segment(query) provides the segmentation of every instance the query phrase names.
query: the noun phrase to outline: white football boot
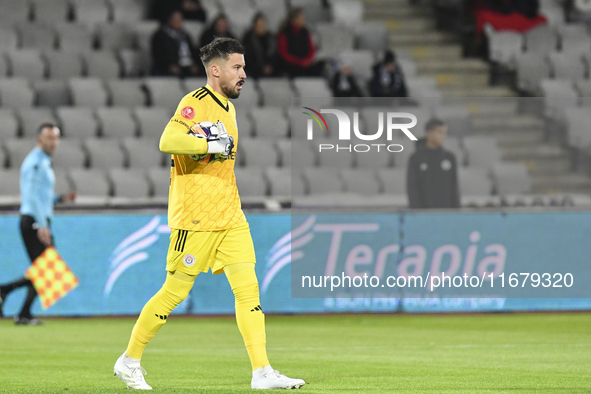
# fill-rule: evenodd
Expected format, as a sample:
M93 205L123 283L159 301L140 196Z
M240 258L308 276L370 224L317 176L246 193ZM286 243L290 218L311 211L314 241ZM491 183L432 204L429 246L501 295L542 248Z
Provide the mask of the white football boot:
M251 383L252 389L298 389L306 383L301 379L292 379L275 370L271 366L267 366L254 371L253 372L253 377Z
M152 390L152 387L147 384L143 376L148 373L139 365L129 365L124 362L125 353L119 357L114 366L114 375L123 381L124 381L128 389Z

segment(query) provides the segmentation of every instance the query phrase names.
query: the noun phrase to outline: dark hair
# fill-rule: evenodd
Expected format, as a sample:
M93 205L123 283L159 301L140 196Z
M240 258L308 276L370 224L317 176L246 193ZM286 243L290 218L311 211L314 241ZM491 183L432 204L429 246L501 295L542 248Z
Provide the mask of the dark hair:
M396 56L395 52L391 50L387 50L384 55L384 63L392 63L396 62Z
M37 135L43 134L42 133L45 128L49 128L54 129L52 128L58 127L54 124L49 122L43 122L39 127L37 131Z
M445 122L437 118L431 118L427 123L425 128L427 132L432 130L436 128L441 126L445 126Z
M266 17L265 14L261 12L258 12L253 16L251 24L253 27L254 25L260 18L264 18L266 21Z
M225 38L215 37L213 41L200 49L200 58L205 67L213 60L219 58L226 60L228 59L230 54L236 53L241 54L245 54L245 48L240 42L232 38Z
M301 14L305 14L303 8L299 7L293 7L295 8L290 8L285 19L283 19L280 25L279 30L282 31L298 16Z

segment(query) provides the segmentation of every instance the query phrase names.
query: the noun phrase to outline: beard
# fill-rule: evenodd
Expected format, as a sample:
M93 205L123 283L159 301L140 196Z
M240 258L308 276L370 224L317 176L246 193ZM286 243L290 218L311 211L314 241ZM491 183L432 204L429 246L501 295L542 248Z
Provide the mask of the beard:
M235 99L239 97L240 93L241 92L236 89L236 87L235 83L234 85L229 84L225 83L227 84L222 84L221 83L220 88L225 95L230 99Z

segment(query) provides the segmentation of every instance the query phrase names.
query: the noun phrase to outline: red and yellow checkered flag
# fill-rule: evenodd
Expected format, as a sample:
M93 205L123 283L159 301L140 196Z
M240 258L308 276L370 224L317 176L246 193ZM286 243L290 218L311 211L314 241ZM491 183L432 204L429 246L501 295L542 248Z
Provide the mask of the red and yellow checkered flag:
M42 306L45 310L48 308L79 285L79 280L70 269L53 246L50 246L37 258L25 273L25 277L31 280L37 292L41 299Z

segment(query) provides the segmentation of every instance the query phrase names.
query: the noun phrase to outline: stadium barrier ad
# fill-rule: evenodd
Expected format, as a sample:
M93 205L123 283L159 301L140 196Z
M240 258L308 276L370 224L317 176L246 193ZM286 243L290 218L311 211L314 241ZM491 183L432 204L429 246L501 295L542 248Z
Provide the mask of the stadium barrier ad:
M268 313L395 312L448 312L540 310L591 310L588 258L591 248L585 237L591 230L591 212L555 212L476 213L470 212L436 213L307 214L247 214L257 254L257 271L264 310ZM80 281L80 285L45 312L37 301L33 313L45 316L136 315L165 280L165 263L170 231L165 214L61 214L56 216L52 225L58 251ZM174 312L185 314L233 314L234 300L225 275L199 274L190 296ZM30 265L18 230L19 216L3 214L0 218L2 264L0 270L3 283L20 277ZM436 280L419 289L395 280L393 287L372 287L375 281L362 286L363 275L386 277L425 276L448 276L453 279ZM314 287L327 272L336 277L350 276L353 282L338 287ZM26 292L19 290L7 298L4 308L6 317L16 314ZM494 288L476 291L474 275L484 279L483 285L490 284L489 273L493 273ZM310 287L302 287L302 276L310 276ZM503 272L505 291L498 291L502 286ZM464 273L470 273L468 280L464 280ZM550 286L545 276L551 274Z

